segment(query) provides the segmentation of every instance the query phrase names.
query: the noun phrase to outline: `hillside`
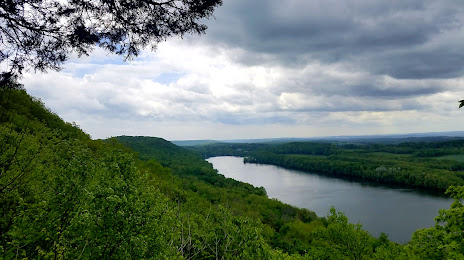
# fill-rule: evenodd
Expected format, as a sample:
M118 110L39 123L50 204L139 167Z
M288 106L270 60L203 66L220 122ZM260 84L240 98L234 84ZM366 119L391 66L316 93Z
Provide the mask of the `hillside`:
M139 159L145 161L154 160L162 165L171 169L174 174L185 179L193 176L197 179L216 187L232 189L235 191L240 190L245 194L266 195L264 188L256 188L251 185L226 178L213 169L212 165L203 159L197 154L175 145L163 139L154 137L139 137L122 136L114 138L126 146L134 150L138 155Z
M171 175L171 170L153 161L142 163L135 159L134 152L115 141L104 142L91 140L84 132L75 126L64 122L50 111L38 100L31 97L19 86L0 89L1 118L0 131L1 135L0 180L0 259L24 258L119 259L151 259L214 258L218 256L229 258L272 253L260 234L260 224L244 217L234 217L225 207L211 205L208 201L182 188L180 180Z
M267 198L264 189L228 179L218 173L198 155L158 138L136 137L120 137L107 140L93 140L74 124L65 123L39 100L29 96L20 85L0 87L0 259L29 258L40 259L223 259L455 259L463 257L463 204L458 200L464 197L463 188L452 188L449 193L457 199L451 210L440 212L436 227L415 232L409 245L400 245L388 241L387 237L374 238L359 225L351 224L345 216L334 209L325 218L320 218L310 211L293 207Z

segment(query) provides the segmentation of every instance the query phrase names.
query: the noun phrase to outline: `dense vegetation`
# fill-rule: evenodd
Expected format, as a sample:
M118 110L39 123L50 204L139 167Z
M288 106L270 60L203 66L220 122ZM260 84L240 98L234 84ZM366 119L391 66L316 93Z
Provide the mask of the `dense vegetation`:
M287 168L319 173L338 177L378 183L416 188L443 193L451 185L464 185L464 163L455 155L464 155L464 140L451 140L453 141L388 144L367 144L299 142L280 144L216 144L191 147L189 148L206 157L221 155L227 155L244 156L247 163L258 163L275 165Z
M390 242L384 234L375 239L359 225L351 224L343 214L332 209L327 217L320 218L310 211L293 207L267 198L263 189L228 179L218 174L201 157L159 138L121 137L105 140L93 140L74 124L66 123L46 108L41 101L31 97L19 85L0 87L0 259L31 258L118 259L306 259L462 259L464 255L463 230L464 224L463 187L451 187L449 192L456 200L449 210L441 210L435 227L417 231L407 246Z
M229 258L245 255L259 255L265 253L266 246L259 232L259 223L243 217L234 216L222 206L213 207L208 201L183 190L178 179L173 177L170 170L153 161L142 163L135 160L133 151L114 141L105 142L92 140L77 127L66 123L46 109L41 102L28 96L23 89L1 88L0 161L0 216L0 258L10 259L21 258L67 258L76 259L115 258L119 259L162 258L214 258L219 255Z

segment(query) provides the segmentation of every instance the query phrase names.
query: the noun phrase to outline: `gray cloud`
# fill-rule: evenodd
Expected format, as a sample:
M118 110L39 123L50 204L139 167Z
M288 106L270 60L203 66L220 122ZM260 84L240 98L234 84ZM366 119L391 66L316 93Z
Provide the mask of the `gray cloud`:
M400 99L423 96L441 92L447 89L443 82L435 80L398 80L385 76L369 76L371 77L362 78L354 82L345 82L341 79L334 80L329 78L327 83L332 85L327 88L314 88L308 89L309 93L326 96L336 96L355 97L361 99L368 98L385 99L389 99L393 100Z
M459 76L464 72L464 53L459 42L455 41L456 36L463 35L464 2L451 0L437 1L412 0L408 1L361 1L357 0L345 1L299 1L255 0L257 1L235 0L226 2L216 13L216 20L211 20L205 39L216 44L245 49L246 53L236 56L237 60L245 64L273 63L277 62L286 66L304 66L309 60L314 59L324 63L347 62L373 74L384 75L402 79L451 78Z
M66 120L79 122L96 137L105 137L122 134L149 135L178 139L199 138L234 138L355 134L365 133L455 130L463 127L457 118L457 100L464 95L464 54L462 46L464 39L464 3L460 0L427 1L417 0L391 1L287 0L228 0L215 12L216 20L208 21L210 28L203 37L186 37L182 40L174 39L161 43L156 53L145 52L133 62L125 63L100 51L93 56L69 63L65 72L42 75L26 75L24 82L29 92L44 99L45 103Z

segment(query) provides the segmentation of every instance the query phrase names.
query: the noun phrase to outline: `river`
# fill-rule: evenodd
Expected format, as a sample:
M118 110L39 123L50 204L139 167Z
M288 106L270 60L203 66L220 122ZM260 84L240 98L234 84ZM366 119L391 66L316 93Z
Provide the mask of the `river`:
M412 233L418 229L434 226L434 219L438 214L438 209L448 209L452 203L452 199L430 195L408 189L392 188L361 183L293 170L285 169L277 166L257 164L244 164L241 157L222 156L207 159L220 173L227 177L251 184L258 187L263 186L266 190L269 198L275 198L285 203L314 211L319 216L326 216L331 206L344 213L352 223L361 223L364 229L376 237L382 232L388 234L390 240L400 243L405 243L410 240Z

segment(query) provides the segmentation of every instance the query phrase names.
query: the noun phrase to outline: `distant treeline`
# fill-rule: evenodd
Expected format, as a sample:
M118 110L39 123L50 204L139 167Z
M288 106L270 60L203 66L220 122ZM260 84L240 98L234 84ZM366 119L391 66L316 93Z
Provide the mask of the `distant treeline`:
M451 140L453 141L429 142L411 142L396 144L358 144L338 142L334 143L320 142L297 142L282 144L216 144L188 147L206 158L214 156L243 156L246 163L257 163L277 165L286 168L324 174L337 177L377 183L415 188L436 192L443 192L451 185L464 185L464 162L447 159L441 156L464 154L464 140Z

